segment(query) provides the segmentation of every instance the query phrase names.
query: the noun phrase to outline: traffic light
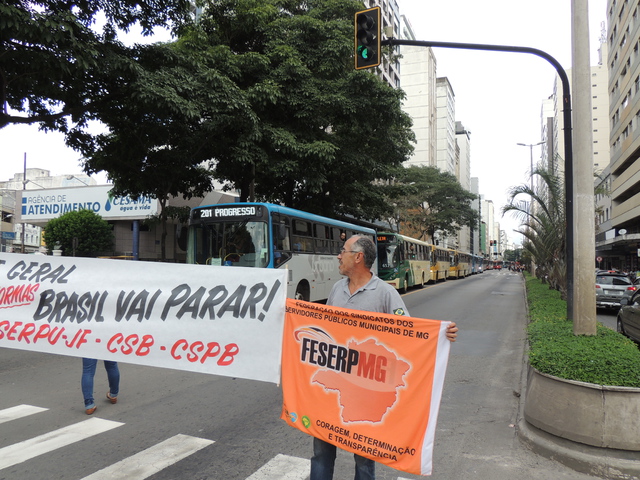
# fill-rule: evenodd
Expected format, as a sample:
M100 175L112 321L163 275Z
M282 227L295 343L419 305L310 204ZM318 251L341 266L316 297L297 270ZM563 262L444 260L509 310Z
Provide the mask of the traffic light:
M356 12L355 17L355 38L354 42L355 50L355 68L358 69L372 68L378 66L381 62L381 11L380 7L375 7L367 10Z

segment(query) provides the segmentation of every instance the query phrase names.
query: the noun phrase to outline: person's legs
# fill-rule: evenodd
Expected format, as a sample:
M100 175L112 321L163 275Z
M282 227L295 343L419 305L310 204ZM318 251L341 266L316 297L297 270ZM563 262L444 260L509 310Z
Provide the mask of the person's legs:
M83 370L81 382L81 386L84 398L85 409L89 410L95 406L93 395L93 389L94 377L96 369L97 361L96 359L82 358L83 366Z
M336 447L333 445L314 437L313 442L313 448L314 454L311 460L310 480L332 480L336 456Z
M109 398L112 399L116 398L118 396L119 390L120 375L118 366L117 362L113 361L104 361L104 365L107 373L109 385Z
M375 463L374 461L358 455L354 453L355 465L355 473L354 480L375 480Z

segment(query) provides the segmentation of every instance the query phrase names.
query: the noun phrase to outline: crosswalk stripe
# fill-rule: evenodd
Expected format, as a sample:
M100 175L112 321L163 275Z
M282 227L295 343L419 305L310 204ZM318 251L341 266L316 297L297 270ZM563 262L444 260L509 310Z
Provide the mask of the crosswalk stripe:
M38 407L24 404L0 410L0 424L6 422L20 418L24 417L47 410L46 408Z
M179 434L164 441L86 477L81 480L143 480L203 448L214 443L215 441Z
M279 454L245 480L268 480L272 479L285 480L304 480L309 476L310 466L310 460L291 456Z
M211 440L179 434L158 444L85 477L80 480L143 480L155 474L215 442ZM124 425L124 423L94 417L89 419L0 449L0 470L16 465L38 456L86 439ZM278 454L245 480L304 480L309 477L310 463L308 459ZM48 410L49 409L24 404L0 410L0 424Z
M102 419L96 417L23 441L0 449L0 470L23 462L34 457L50 452L54 450L85 439L123 425L123 423Z

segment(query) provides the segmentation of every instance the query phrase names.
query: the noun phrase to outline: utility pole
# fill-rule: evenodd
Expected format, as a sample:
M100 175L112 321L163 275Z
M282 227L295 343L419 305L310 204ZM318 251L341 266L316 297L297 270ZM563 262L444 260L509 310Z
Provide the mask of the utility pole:
M21 253L25 253L25 238L26 240L25 231L25 224L23 220L21 214L21 221L22 219L21 228ZM24 155L23 168L23 179L22 183L23 187L23 195L26 188L27 180L26 176L27 172L26 166L27 158L27 154L25 151Z
M576 240L574 249L575 281L575 293L572 298L573 322L573 332L577 335L596 335L595 275L595 213L594 196L592 119L590 50L588 20L588 0L572 0L572 56L573 60L572 79L573 88L576 93L573 108L575 123L575 167L574 171L575 209L575 221L569 225L573 230L573 236Z

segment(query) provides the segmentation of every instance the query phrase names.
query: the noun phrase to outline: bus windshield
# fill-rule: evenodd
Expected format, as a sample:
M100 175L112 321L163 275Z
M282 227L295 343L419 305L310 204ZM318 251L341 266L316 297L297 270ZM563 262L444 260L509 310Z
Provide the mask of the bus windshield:
M396 268L398 265L399 256L398 253L398 245L390 243L378 243L378 262L379 268L384 269Z
M226 265L265 268L268 264L268 227L265 221L230 220L211 223L191 225L189 238L191 258L187 259L189 263L213 265Z

